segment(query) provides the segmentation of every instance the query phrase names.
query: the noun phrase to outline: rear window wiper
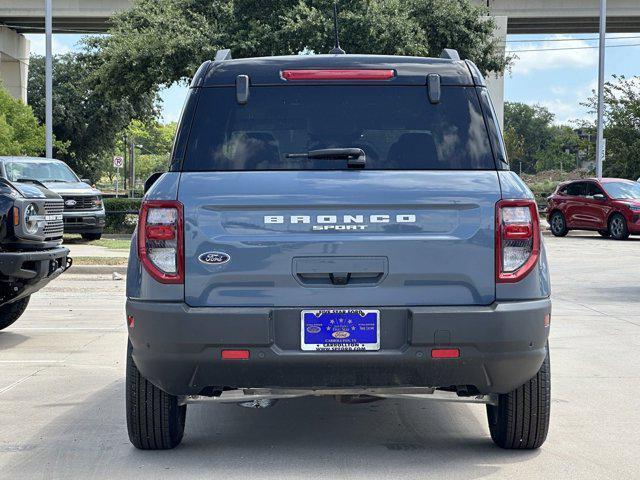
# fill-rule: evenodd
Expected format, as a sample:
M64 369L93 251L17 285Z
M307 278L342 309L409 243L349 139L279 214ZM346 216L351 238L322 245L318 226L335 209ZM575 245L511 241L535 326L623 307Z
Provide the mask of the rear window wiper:
M348 168L364 168L366 164L366 156L364 151L359 148L329 148L327 149L322 149L314 150L304 153L292 153L286 154L286 158L302 158L328 160L347 160L347 164Z

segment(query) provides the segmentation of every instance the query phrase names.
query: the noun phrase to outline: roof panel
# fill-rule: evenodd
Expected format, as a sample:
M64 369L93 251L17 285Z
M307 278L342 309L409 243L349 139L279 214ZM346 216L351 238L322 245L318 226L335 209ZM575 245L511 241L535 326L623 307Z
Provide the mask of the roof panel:
M249 75L252 85L270 85L287 83L281 77L281 71L300 69L394 69L397 75L391 80L384 80L383 82L401 85L426 85L426 75L433 73L439 74L443 85L474 85L469 69L463 61L454 61L446 59L402 56L348 55L301 55L295 56L264 57L230 60L212 63L201 86L214 86L235 85L237 75ZM373 81L319 81L295 81L296 84L306 84L341 83L348 84L369 83Z

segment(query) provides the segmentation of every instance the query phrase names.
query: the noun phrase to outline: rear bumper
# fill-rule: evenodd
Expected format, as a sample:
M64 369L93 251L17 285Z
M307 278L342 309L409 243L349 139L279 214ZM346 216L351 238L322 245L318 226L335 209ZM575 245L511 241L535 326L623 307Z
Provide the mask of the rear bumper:
M69 268L71 262L68 258L69 250L64 247L59 247L48 250L17 252L0 252L0 304L12 302L36 292Z
M381 350L374 352L303 352L300 348L300 308L192 308L183 303L164 303L127 300L126 314L134 317L134 326L129 328L134 360L143 375L160 388L174 395L198 395L227 387L242 388L440 387L473 386L481 393L505 393L514 389L536 374L544 359L548 330L543 321L551 309L550 299L532 301L495 303L489 306L467 307L417 307L381 309ZM460 359L431 359L431 350L436 347L460 348ZM221 351L227 348L250 349L249 360L221 360Z

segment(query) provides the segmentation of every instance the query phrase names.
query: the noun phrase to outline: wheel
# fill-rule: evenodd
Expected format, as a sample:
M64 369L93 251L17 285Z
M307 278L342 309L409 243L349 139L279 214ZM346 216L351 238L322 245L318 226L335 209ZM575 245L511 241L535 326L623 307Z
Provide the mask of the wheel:
M126 404L127 426L130 441L137 448L143 450L161 450L172 449L180 444L184 433L186 413L186 405L178 405L178 398L163 391L144 378L136 367L132 357L132 347L128 342L127 355L126 384Z
M552 215L550 219L550 226L552 234L557 237L562 237L566 236L568 232L568 228L566 226L566 222L564 216L561 212L556 211Z
M629 233L627 223L625 218L619 213L614 213L611 217L609 221L609 230L611 237L617 240L623 240L629 238Z
M487 414L491 436L495 444L504 449L537 449L543 444L547 436L550 416L550 365L548 345L547 346L547 355L538 373L523 385L511 392L499 395L498 405L487 405Z
M82 233L81 235L84 240L90 241L94 240L98 240L101 238L102 234L103 233Z
M23 298L12 303L7 304L0 307L0 331L8 327L14 323L24 312L30 300L30 296L28 296Z
M608 230L598 230L598 232L601 236L605 238L609 238L610 236L610 234Z

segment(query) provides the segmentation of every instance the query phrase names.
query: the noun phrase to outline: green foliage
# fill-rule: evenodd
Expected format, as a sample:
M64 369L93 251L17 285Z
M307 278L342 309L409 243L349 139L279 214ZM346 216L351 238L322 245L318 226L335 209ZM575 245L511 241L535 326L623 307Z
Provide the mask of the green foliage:
M177 123L162 124L155 120L144 122L137 120L133 120L126 129L126 133L129 138L133 140L136 145L141 144L146 153L154 155L165 155L170 153L172 148L173 140L177 127Z
M203 61L213 58L219 48L231 48L235 58L289 54L297 54L303 51L326 53L333 47L332 0L136 0L132 8L115 15L109 36L91 37L85 40L89 52L99 54L103 62L95 72L96 83L111 95L125 98L157 91L158 87L189 79ZM342 0L340 4L340 28L341 44L348 53L365 53L439 56L443 47L457 48L463 57L473 59L483 71L502 71L506 64L503 48L493 34L495 23L487 17L488 10L465 0Z
M640 76L629 78L614 75L614 80L605 84L605 101L606 107L605 120L606 156L603 166L603 172L605 176L631 179L635 180L640 177ZM586 104L595 110L597 98L593 97ZM595 133L595 123L584 125Z
M69 164L79 176L89 178L94 181L100 178L104 155L113 151L117 133L121 132L130 122L132 118L149 118L155 115L154 102L155 98L154 94L139 95L133 101L131 96L117 97L109 96L106 91L99 88L93 73L101 61L95 54L84 53L71 53L54 57L53 128L55 136L65 144L67 148L61 149L60 144L56 144L55 155ZM28 91L31 104L37 117L43 122L45 109L44 80L44 58L40 56L32 56L30 61Z
M538 171L557 169L558 170L573 170L576 166L576 153L580 150L586 148L587 144L568 126L559 126L553 124L555 116L545 107L515 102L505 102L505 141L512 168L519 170L522 162L522 171L526 173L534 173Z
M44 126L40 125L30 106L25 105L22 101L13 98L5 88L0 83L0 155L15 155L38 156L42 154L45 148L45 135Z
M105 198L103 200L105 209L107 212L105 232L110 233L132 233L135 229L136 216L126 212L139 211L141 204L141 199L117 198Z

